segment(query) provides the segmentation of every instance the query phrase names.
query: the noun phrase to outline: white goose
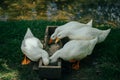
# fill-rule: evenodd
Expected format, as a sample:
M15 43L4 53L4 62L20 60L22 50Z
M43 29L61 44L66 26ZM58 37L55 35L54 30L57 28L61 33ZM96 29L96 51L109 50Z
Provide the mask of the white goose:
M105 30L100 30L96 28L84 27L76 30L68 30L62 31L59 33L58 33L56 41L55 40L56 43L61 39L65 37L67 37L72 40L88 40L92 39L96 37L98 37L98 42L96 43L99 43L105 40L111 29Z
M90 20L87 24L80 23L76 21L72 21L65 24L61 26L58 26L53 34L51 35L49 43L52 43L52 40L55 40L58 33L65 30L69 30L78 29L84 27L88 26L86 27L92 27L92 21L94 20Z
M45 50L41 49L43 48L43 46L41 42L38 38L34 37L34 36L29 28L28 27L27 32L25 36L23 41L22 42L21 49L22 51L25 55L25 57L23 61L22 62L23 65L28 64L30 62L29 59L33 61L38 61L41 57L43 61L44 66L45 65L48 65L49 63L49 58L48 54ZM26 56L29 58L28 60L26 57Z
M50 62L52 63L56 62L58 58L62 58L64 60L69 61L74 60L78 60L78 61L82 59L86 57L86 56L91 54L93 49L94 49L95 45L97 42L97 38L90 40L72 40L66 43L63 47L64 48L62 48L54 53L50 58ZM72 69L79 69L79 62L77 62L77 65L72 67L74 68Z

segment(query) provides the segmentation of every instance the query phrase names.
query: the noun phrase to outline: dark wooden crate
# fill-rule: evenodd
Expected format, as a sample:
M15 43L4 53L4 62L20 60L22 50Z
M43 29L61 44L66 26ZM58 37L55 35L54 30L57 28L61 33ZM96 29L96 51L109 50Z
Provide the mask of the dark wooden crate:
M41 60L38 67L39 67L39 74L40 78L54 79L57 79L61 77L61 60L58 60L56 64L50 64L47 66L42 65L42 64Z

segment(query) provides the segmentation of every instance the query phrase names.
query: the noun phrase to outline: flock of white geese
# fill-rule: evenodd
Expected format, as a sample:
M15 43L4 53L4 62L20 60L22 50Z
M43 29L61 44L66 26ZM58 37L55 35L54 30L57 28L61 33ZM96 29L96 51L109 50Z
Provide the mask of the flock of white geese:
M89 22L85 24L75 21L71 21L63 25L57 27L54 32L51 36L49 42L50 44L54 39L56 44L61 38L68 37L70 39L62 48L58 50L51 56L48 55L47 51L43 50L43 45L39 39L34 36L29 28L28 29L22 42L21 49L23 53L25 56L23 61L22 62L23 65L30 63L30 59L32 61L38 61L41 57L44 65L48 65L49 63L53 63L57 61L59 57L60 58L63 59L63 60L72 62L76 62L76 64L73 64L72 67L74 69L79 69L79 60L80 60L91 54L96 44L104 41L108 35L111 29L103 30L102 30L95 28L92 27L92 20L89 21Z

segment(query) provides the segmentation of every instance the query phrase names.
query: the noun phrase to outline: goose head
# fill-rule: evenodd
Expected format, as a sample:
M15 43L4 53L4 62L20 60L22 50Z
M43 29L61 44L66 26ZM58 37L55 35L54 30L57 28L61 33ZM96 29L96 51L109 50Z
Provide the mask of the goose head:
M48 65L49 63L49 56L47 52L45 51L42 52L42 57L43 63L44 65Z
M43 62L44 65L48 65L49 63L49 59L48 58L44 58L43 61Z
M53 41L54 40L56 39L57 35L55 33L51 35L49 42L50 45Z
M61 39L69 36L70 32L71 31L66 30L64 31L62 31L58 33L56 39L55 43L56 43Z
M53 41L54 40L56 39L57 35L60 31L61 29L58 27L57 27L54 32L51 36L49 42L50 45Z

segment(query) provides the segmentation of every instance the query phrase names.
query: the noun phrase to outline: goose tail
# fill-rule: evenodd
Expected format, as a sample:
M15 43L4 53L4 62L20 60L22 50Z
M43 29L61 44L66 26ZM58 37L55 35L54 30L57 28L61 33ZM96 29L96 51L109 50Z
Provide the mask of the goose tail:
M91 46L95 46L98 40L98 37L93 38L95 39L90 40Z
M33 37L34 36L31 31L30 28L28 28L26 33L24 39Z
M95 39L90 40L89 50L90 48L90 50L88 54L89 56L91 54L98 40L98 37L93 38Z
M93 20L92 19L86 24L89 25L91 28L92 26L92 24Z
M100 36L99 39L98 43L103 42L105 40L109 33L110 33L111 29L106 29L108 30L104 30Z

